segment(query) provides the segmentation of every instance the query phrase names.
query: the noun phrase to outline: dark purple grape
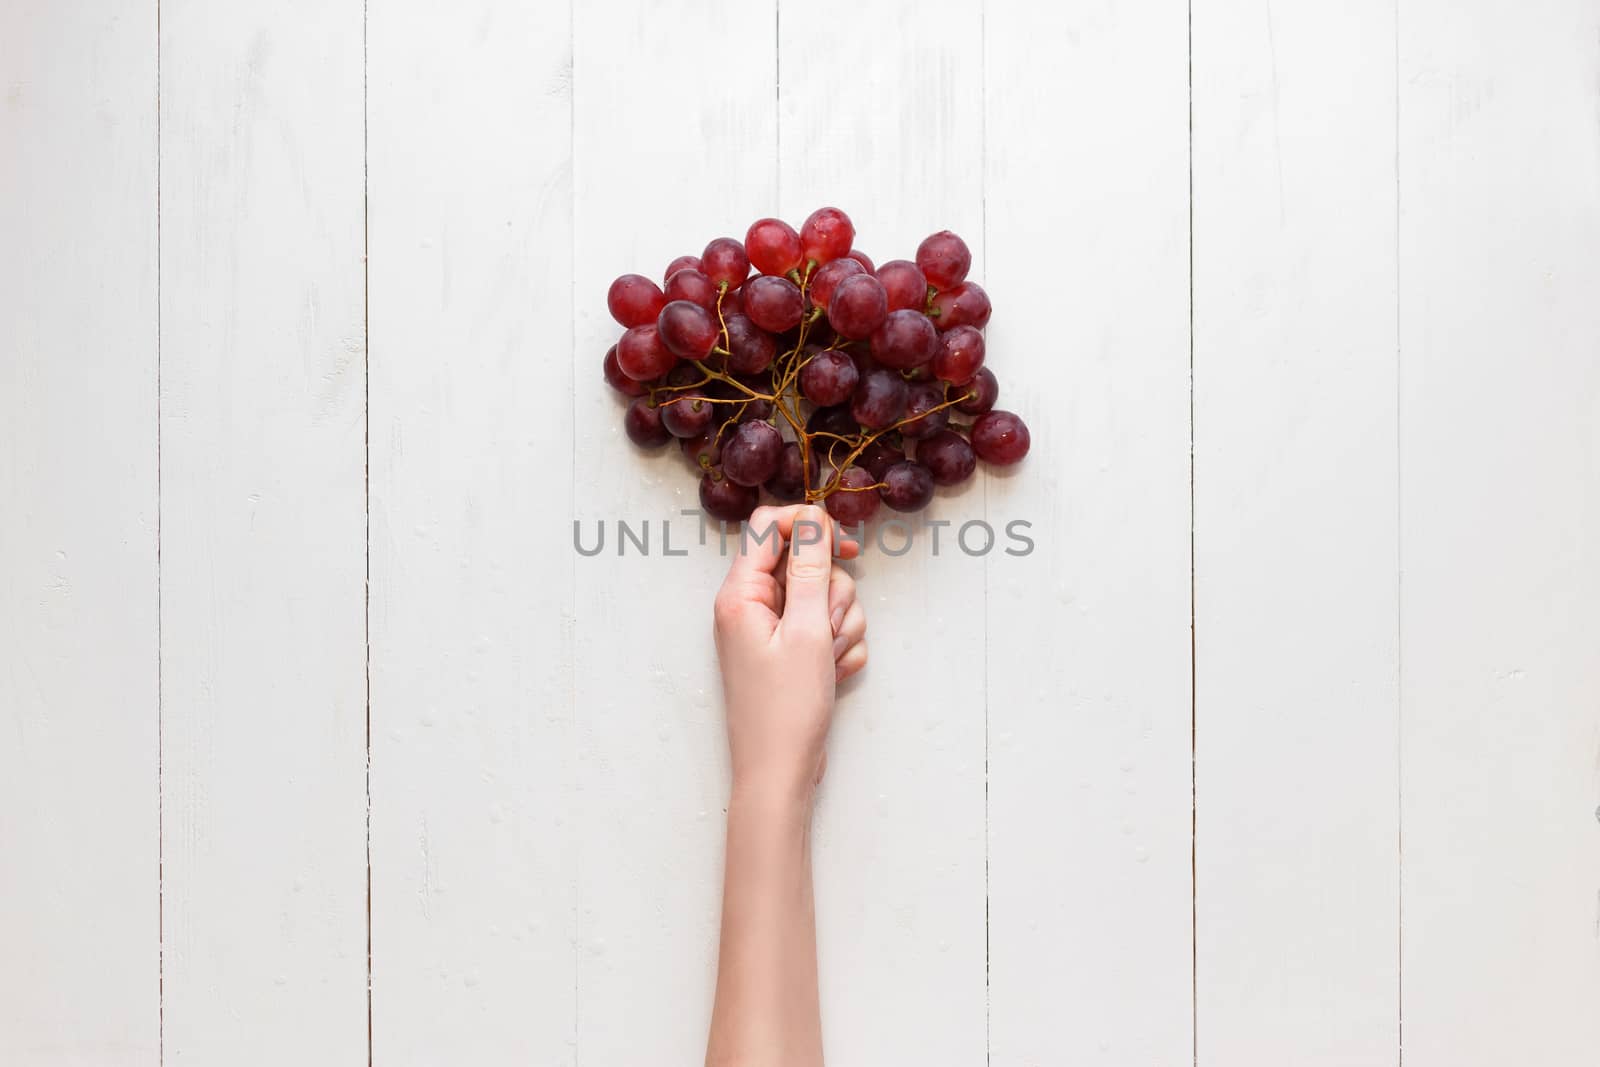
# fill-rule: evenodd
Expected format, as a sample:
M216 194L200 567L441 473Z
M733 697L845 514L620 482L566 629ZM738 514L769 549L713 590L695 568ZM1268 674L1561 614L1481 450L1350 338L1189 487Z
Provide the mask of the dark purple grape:
M965 242L953 232L946 230L931 235L920 243L915 256L917 266L921 269L930 284L942 291L951 289L962 283L971 267L971 254Z
M812 213L804 222L799 232L803 257L820 265L836 260L847 255L852 245L855 233L853 225L847 215L837 208L823 207Z
M989 320L992 309L987 293L975 282L966 282L952 289L941 292L934 297L932 310L937 326L943 331L967 324L981 330Z
M713 313L716 307L717 291L713 282L699 268L686 268L670 276L666 282L665 301L686 300L699 306Z
M661 401L659 408L662 424L672 436L680 438L694 438L711 428L715 419L715 404L697 392L685 392Z
M676 389L699 384L704 380L705 376L702 370L689 363L677 362L666 375L663 381L663 385Z
M913 384L931 381L934 379L934 374L930 363L911 368L907 370L901 371L901 376L908 382Z
M701 269L701 263L699 257L688 255L678 257L671 261L663 275L663 285L675 274L681 269L693 269L697 271Z
M677 362L677 357L662 344L656 324L648 324L631 328L624 333L617 346L617 360L619 368L630 379L641 382L655 379L667 373Z
M982 366L985 358L985 339L976 327L968 325L959 325L945 331L938 339L938 348L933 358L932 369L936 377L949 382L960 384L970 381Z
M820 407L842 404L851 398L859 379L859 373L854 363L848 355L838 350L816 351L799 373L799 386L805 397Z
M882 502L893 510L901 512L914 512L922 509L930 503L934 495L935 483L931 471L919 462L907 460L892 465L879 479L883 484L879 491Z
M744 304L746 313L757 326L772 333L782 333L797 327L804 313L804 298L798 286L786 278L764 275L750 280L744 288Z
M919 383L910 387L904 418L916 417L914 421L906 422L900 426L900 431L908 440L925 437L946 427L949 421L949 408L940 408L945 401L945 390L941 383Z
M969 431L973 448L979 457L998 466L1007 466L1017 463L1027 455L1031 444L1031 435L1023 420L1012 412L1001 410L992 410L977 418Z
M846 257L831 261L812 275L807 290L807 295L813 307L827 308L839 285L847 278L865 273L859 262Z
M734 238L723 237L712 240L706 247L701 256L702 270L714 284L734 290L743 284L749 273L750 263L744 246Z
M723 474L729 479L744 486L759 486L777 473L782 454L784 443L778 431L769 423L757 421L740 423L731 433L725 435L722 459Z
M883 286L874 276L864 273L844 279L838 286L827 306L827 319L837 333L852 340L861 340L870 337L884 322L888 313L886 296Z
M725 316L729 354L727 364L732 371L743 374L754 374L766 370L771 364L777 352L776 344L771 334L760 328L745 315L733 314Z
M895 436L890 434L874 440L864 448L856 460L856 464L868 470L876 480L882 480L886 471L895 464L905 460L903 448L890 443L887 438Z
M903 260L893 260L878 268L876 275L885 288L890 311L909 309L921 312L926 308L928 284L924 275L914 262Z
M703 307L685 300L675 300L665 305L656 323L661 341L669 351L683 359L702 360L709 354L719 338L720 330L716 319Z
M872 333L870 347L873 358L883 366L899 370L907 370L924 365L936 357L940 344L940 336L932 321L919 310L903 309L890 312L879 327Z
M652 281L638 274L625 274L612 281L607 298L608 308L614 319L626 328L641 326L654 322L666 300L660 288Z
M872 490L877 482L869 472L858 466L851 466L841 473L837 489L825 498L825 506L830 515L840 523L848 526L860 524L870 519L877 509L880 501L878 493Z
M950 429L944 429L918 441L915 448L915 460L928 468L936 485L956 485L971 476L976 466L976 455L970 443L958 433Z
M689 460L704 471L719 464L722 448L718 427L714 426L695 438L683 438L678 441L683 453Z
M804 464L800 446L794 442L785 442L777 471L765 484L766 491L775 498L784 501L796 501L803 497L805 488L804 477Z
M995 375L986 367L982 367L970 382L952 389L951 395L961 394L966 397L955 405L955 410L966 415L980 415L992 409L998 397L998 384Z
M650 405L648 397L640 396L631 401L626 410L624 420L625 432L634 443L642 447L651 448L662 446L672 437L663 425L659 409Z
M751 263L761 274L782 276L801 266L803 261L799 234L784 221L773 218L764 218L753 224L746 233L745 246Z
M806 424L807 433L825 432L843 436L850 436L860 433L860 426L853 416L849 406L841 404L829 407L820 407L813 411Z
M859 425L870 430L882 429L892 424L901 417L905 410L909 389L907 383L895 372L880 368L870 371L861 377L851 401L850 412Z
M702 508L709 517L725 522L740 522L748 518L758 504L759 492L755 487L742 486L723 476L721 471L711 469L702 476L699 488L699 498Z
M847 253L847 257L860 263L868 274L872 274L875 268L872 260L865 253L855 249L853 249Z
M605 379L613 388L627 396L632 397L643 395L646 390L642 384L630 378L622 371L617 358L617 346L613 345L607 352L603 361L603 374Z

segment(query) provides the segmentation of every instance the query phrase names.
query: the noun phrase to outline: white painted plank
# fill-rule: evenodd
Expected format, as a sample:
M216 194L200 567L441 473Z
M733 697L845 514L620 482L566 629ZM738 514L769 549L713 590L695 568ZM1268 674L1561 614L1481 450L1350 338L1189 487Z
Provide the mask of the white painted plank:
M601 378L601 357L622 332L606 311L606 290L613 277L632 270L657 279L673 257L698 253L714 236L742 236L749 223L771 209L775 188L774 31L771 6L630 0L574 8L574 443L574 509L590 535L604 519L609 537L604 555L575 560L573 687L579 758L573 813L578 822L579 933L577 1042L584 1066L696 1063L703 1058L714 974L727 780L725 741L709 609L725 566L714 535L706 548L697 545L696 524L678 511L697 506L697 480L675 446L644 456L630 444L621 427L623 404ZM614 522L651 523L651 556L617 557ZM691 549L687 557L662 555L661 522L673 518L673 550Z
M1406 1067L1592 1063L1600 1058L1600 851L1596 850L1600 716L1600 416L1600 162L1595 134L1600 66L1600 8L1585 0L1508 7L1428 1L1400 10L1400 168L1404 941L1402 965Z
M369 28L372 506L372 879L374 1058L384 1064L573 1063L575 883L571 806L571 426L570 37L566 10L495 0L474 0L440 18L434 5L411 2L375 6Z
M985 1059L983 562L955 548L955 525L983 515L984 483L981 475L957 491L942 490L930 510L910 520L950 521L934 557L931 532L916 527L915 545L896 559L870 545L855 571L867 613L870 665L840 696L815 829L819 959L825 1044L829 1064L973 1064ZM946 227L966 236L975 256L971 277L985 282L983 253L981 5L944 0L918 4L860 5L837 0L779 4L780 214L797 226L817 207L832 204L853 215L859 247L877 262L913 257L922 238ZM897 548L903 534L890 530L884 543Z
M1196 3L1193 14L1197 874L1197 1057L1200 1064L1388 1065L1398 1055L1397 585L1393 5L1387 0L1337 5Z
M996 1065L1188 1063L1191 1055L1191 894L1187 87L1185 5L1168 1L1040 8L1018 3L992 3L986 17L988 275L997 310L988 331L1002 407L1023 413L1033 431L1032 454L1012 475L989 478L988 521L1000 531L1012 520L1029 521L1037 547L1029 557L994 555L988 565L986 649L990 744L991 1062Z
M254 1064L362 1062L366 1041L362 157L362 4L305 0L268 6L169 0L162 7L162 620L165 897L165 1046L167 1062Z
M0 508L0 705L6 720L0 751L0 978L0 1062L53 1066L157 1063L159 1039L156 538L156 32L153 7L126 10L29 0L0 8L0 235Z

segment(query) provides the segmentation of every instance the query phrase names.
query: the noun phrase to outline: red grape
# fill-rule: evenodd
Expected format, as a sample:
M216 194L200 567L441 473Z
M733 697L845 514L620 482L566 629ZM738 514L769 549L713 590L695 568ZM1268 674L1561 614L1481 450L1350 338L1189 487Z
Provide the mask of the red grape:
M718 406L698 392L682 392L660 402L659 409L662 424L672 436L680 438L694 438L712 428Z
M939 293L934 297L932 311L941 330L948 330L961 325L969 325L982 330L991 316L991 305L986 293L977 283L968 282Z
M962 325L948 329L939 339L939 348L933 359L932 369L936 377L955 384L963 384L971 380L982 366L985 356L985 341L983 335L974 326Z
M751 225L746 235L745 244L751 264L764 275L782 276L801 267L803 260L799 234L784 221L773 218L764 218Z
M729 354L727 364L732 371L745 374L759 373L769 367L776 355L776 344L771 334L761 329L746 316L738 314L725 315Z
M945 428L949 421L949 409L940 407L945 401L944 386L934 383L921 383L910 388L904 417L916 419L901 425L900 430L904 437L914 439L928 436L937 431Z
M783 448L777 471L765 484L764 488L773 497L782 501L796 501L803 497L805 489L803 471L803 460L799 445L794 442L786 442Z
M764 275L750 280L743 290L746 314L759 327L772 333L782 333L798 325L804 313L804 298L798 286L786 278Z
M915 260L931 285L942 291L954 288L964 280L971 266L971 254L965 242L953 232L946 230L934 234L923 240L917 250Z
M874 272L874 265L872 260L865 253L858 250L853 249L847 253L847 258L853 259L862 265L865 271L870 274Z
M961 386L951 392L963 394L965 398L955 405L955 410L967 415L980 415L992 409L998 397L998 384L995 375L985 366L980 369L972 381Z
M871 473L858 466L851 466L841 473L836 490L825 498L826 509L833 518L845 525L857 525L870 519L877 510L880 496L872 490L876 483Z
M824 207L812 213L805 221L799 231L803 256L819 266L847 255L853 242L855 231L849 217L838 208Z
M848 355L838 350L817 351L799 372L799 387L807 399L821 407L844 403L849 400L859 380L859 374L855 365Z
M905 309L924 310L927 299L927 282L920 268L914 263L904 260L892 260L878 268L876 275L885 288L890 311Z
M878 490L883 503L895 511L904 512L915 512L927 506L934 496L935 485L933 477L928 468L915 461L904 460L890 467L878 479L885 484Z
M859 425L870 430L882 429L892 424L903 415L908 398L909 387L897 373L884 369L874 369L861 376L850 405L850 414Z
M750 263L743 245L735 239L725 237L712 240L701 255L702 270L714 284L734 289L743 284L749 273Z
M660 339L669 351L683 359L703 360L715 345L720 333L717 321L709 311L699 305L683 300L668 302L661 311L657 323Z
M617 358L618 366L626 376L636 381L647 381L657 378L671 370L677 359L661 342L657 325L650 324L632 327L624 333L617 346Z
M827 306L829 323L839 335L854 340L866 339L885 322L887 314L887 304L884 288L875 277L865 273L845 279L839 284Z
M721 309L724 315L731 314L743 314L743 299L744 287L737 289L730 289L722 294ZM716 311L715 307L709 310Z
M726 437L723 445L722 468L724 475L736 483L747 486L759 486L778 473L784 443L779 433L771 424L761 421L742 422Z
M706 470L717 465L720 460L722 448L718 429L714 426L695 438L683 438L679 441L683 454L691 460L696 466Z
M871 336L871 354L880 364L894 369L905 370L926 364L934 358L940 343L939 333L930 319L919 310L901 309L889 312L883 323Z
M666 301L661 289L649 279L637 274L625 274L612 281L607 298L608 308L614 319L627 329L653 322Z
M944 429L918 441L915 448L915 459L929 470L935 483L939 485L956 485L971 476L976 467L976 455L970 443L954 430Z
M603 372L605 380L615 389L628 397L642 396L646 391L644 386L630 378L622 371L618 362L617 351L618 346L614 345L607 352L603 361Z
M894 465L906 459L903 449L888 443L886 438L894 435L890 434L874 440L862 450L856 461L858 465L868 470L876 480L882 481L886 472Z
M682 269L690 269L701 270L701 261L697 256L685 255L678 257L671 261L663 275L663 283L670 279L676 272Z
M808 419L806 425L807 434L827 433L839 436L849 436L859 433L859 425L852 415L849 405L841 405L816 408Z
M715 311L717 298L717 289L712 280L697 268L684 268L668 278L664 295L666 301L685 300L698 305L709 311Z
M857 261L847 258L842 258L830 262L814 273L810 281L807 292L813 306L827 309L838 286L845 278L866 273Z
M978 456L988 462L1001 466L1007 466L1017 463L1027 455L1031 442L1031 434L1022 419L1010 411L992 410L978 417L970 429L971 443Z
M637 445L648 448L660 447L672 438L663 425L659 409L651 405L648 397L640 396L630 402L624 417L624 426L627 436Z
M759 494L757 488L742 486L723 476L720 470L710 470L703 475L699 488L699 498L702 508L710 517L725 522L740 522L748 518L758 504Z

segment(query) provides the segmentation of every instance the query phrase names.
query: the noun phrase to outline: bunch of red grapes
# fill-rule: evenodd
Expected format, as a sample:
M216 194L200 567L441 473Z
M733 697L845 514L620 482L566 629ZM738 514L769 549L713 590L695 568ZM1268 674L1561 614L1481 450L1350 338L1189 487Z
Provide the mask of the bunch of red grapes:
M990 299L978 283L966 280L972 255L962 238L946 230L922 240L913 260L893 260L878 267L853 247L854 227L844 212L829 206L811 214L798 231L780 219L764 218L751 225L743 242L723 236L710 242L699 257L681 256L666 267L664 288L638 273L617 277L608 290L608 310L626 331L604 357L605 380L628 398L625 431L638 446L655 449L676 438L700 472L699 498L706 514L729 523L749 518L763 489L776 500L821 502L836 520L850 526L870 520L881 504L899 512L917 512L932 500L936 486L960 484L972 475L978 459L1001 466L1018 463L1029 451L1030 433L1018 415L996 408L998 381L985 364L984 328L991 315Z

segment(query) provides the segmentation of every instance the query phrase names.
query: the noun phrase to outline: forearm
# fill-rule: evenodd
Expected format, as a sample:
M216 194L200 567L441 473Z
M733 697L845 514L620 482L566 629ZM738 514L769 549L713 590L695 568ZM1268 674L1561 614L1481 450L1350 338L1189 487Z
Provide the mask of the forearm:
M810 798L736 786L729 804L721 937L717 983L707 1056L708 1067L815 1067L822 1063L810 833Z

